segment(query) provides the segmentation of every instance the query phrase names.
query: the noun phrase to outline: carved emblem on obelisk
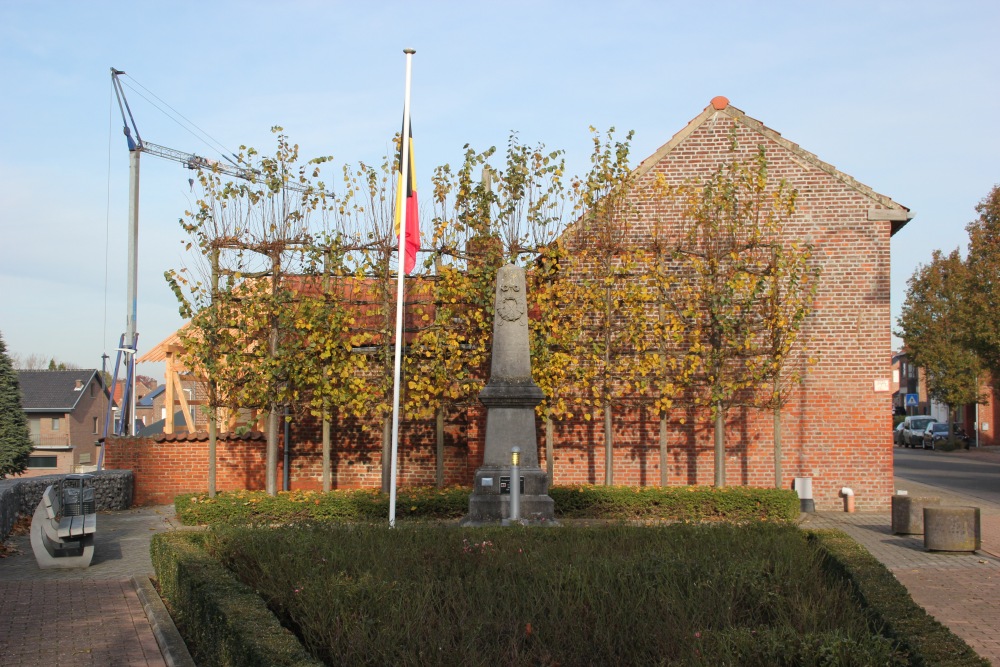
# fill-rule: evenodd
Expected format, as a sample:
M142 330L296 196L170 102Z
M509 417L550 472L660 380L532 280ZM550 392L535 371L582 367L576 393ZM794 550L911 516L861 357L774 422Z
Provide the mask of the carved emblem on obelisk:
M505 285L500 288L500 294L498 300L498 313L501 319L497 322L502 325L505 322L516 322L521 319L525 312L524 297L520 292L520 288L516 285ZM526 321L521 323L526 325Z

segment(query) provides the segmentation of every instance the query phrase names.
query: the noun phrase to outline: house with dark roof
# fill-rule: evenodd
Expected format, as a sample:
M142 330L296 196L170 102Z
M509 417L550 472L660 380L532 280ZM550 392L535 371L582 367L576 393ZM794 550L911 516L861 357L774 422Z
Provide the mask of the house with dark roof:
M58 473L87 472L97 468L98 440L102 437L110 394L99 371L92 369L73 370L19 370L18 375L22 396L22 405L28 420L30 434L34 447L24 477Z

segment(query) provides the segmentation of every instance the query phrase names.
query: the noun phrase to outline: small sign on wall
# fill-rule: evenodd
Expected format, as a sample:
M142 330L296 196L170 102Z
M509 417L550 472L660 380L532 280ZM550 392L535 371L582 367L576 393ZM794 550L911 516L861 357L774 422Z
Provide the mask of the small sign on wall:
M873 383L873 392L888 392L890 387L889 380L885 379L876 379Z

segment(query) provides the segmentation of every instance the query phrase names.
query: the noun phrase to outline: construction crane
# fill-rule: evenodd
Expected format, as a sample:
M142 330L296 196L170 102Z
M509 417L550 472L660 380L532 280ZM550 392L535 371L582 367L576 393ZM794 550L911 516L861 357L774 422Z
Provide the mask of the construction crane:
M126 329L119 342L112 385L112 393L117 385L119 372L124 364L124 387L119 418L113 429L115 435L135 435L135 411L136 407L135 384L135 366L138 333L136 328L137 302L139 189L140 155L145 153L176 162L195 170L207 170L254 182L264 180L263 174L253 168L210 159L148 142L142 139L125 95L120 78L125 72L111 67L111 73L113 86L121 114L130 157L127 298ZM282 184L284 189L303 193L316 190L295 181ZM103 435L107 436L111 422L113 400L109 405Z

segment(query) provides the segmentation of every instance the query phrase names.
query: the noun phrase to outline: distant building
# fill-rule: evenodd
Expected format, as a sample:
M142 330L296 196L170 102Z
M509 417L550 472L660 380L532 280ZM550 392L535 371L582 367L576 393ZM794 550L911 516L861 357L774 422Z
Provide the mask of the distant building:
M899 376L899 385L893 395L894 414L902 414L929 415L942 422L950 421L949 407L931 398L928 390L925 371L910 360L907 352L904 350L893 355L892 360L893 377ZM996 436L996 427L1000 412L1000 403L997 399L991 376L984 373L980 381L980 394L986 397L986 402L980 405L972 404L959 407L957 421L973 439L973 443L977 443L982 446L991 446L1000 444Z
M19 370L18 375L22 396L22 406L27 416L31 440L34 447L24 477L56 473L87 472L97 468L98 440L102 437L110 394L99 371L92 369L79 370Z

